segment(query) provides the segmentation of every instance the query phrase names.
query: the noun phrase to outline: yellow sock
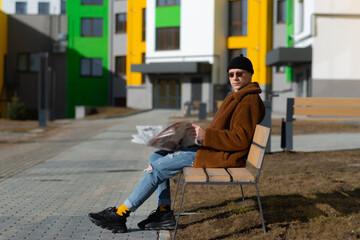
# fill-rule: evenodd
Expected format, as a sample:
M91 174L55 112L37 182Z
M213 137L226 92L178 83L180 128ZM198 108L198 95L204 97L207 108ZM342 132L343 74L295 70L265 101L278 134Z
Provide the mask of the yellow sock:
M123 204L121 206L117 208L117 212L116 213L121 216L125 216L125 217L129 216L129 215L131 211Z
M159 206L159 211L170 211L170 206L168 205L163 204Z

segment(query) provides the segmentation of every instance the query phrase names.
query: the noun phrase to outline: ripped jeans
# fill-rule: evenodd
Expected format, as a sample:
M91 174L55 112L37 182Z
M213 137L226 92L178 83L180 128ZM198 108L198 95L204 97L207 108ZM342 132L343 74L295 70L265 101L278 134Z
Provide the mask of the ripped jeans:
M158 206L163 205L161 204L171 205L170 194L170 188L169 179L177 173L184 167L192 166L198 147L194 146L175 152L169 152L161 150L156 152L151 155L149 160L152 170L145 173L143 177L128 198L124 203L129 210L133 212L146 200L150 197L155 190L157 191Z

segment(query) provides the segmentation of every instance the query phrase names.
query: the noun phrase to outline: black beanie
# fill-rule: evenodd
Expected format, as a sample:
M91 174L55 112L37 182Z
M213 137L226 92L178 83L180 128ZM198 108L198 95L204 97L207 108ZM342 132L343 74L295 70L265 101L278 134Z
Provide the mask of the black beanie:
M232 59L229 63L227 68L227 72L231 69L240 69L245 70L253 74L254 74L253 66L251 62L248 58L244 57L242 53L241 55Z

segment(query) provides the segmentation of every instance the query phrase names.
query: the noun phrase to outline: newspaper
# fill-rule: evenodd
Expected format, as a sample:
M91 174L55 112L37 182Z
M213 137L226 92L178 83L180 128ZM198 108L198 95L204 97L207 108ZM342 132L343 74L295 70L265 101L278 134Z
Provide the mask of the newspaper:
M132 139L131 141L135 143L142 144L163 150L171 151L175 151L191 146L196 145L200 145L196 139L188 134L187 134L186 130L192 122L188 121L182 121L174 123L168 126L165 129L161 126L136 126L138 133L137 135L132 135Z

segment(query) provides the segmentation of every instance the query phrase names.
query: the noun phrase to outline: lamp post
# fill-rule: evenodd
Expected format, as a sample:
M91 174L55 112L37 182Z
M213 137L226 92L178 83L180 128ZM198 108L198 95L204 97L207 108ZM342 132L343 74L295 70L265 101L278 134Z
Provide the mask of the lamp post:
M40 67L38 77L38 121L39 127L47 127L48 111L48 59L48 54L47 52L45 53L41 53L39 54L40 62Z

